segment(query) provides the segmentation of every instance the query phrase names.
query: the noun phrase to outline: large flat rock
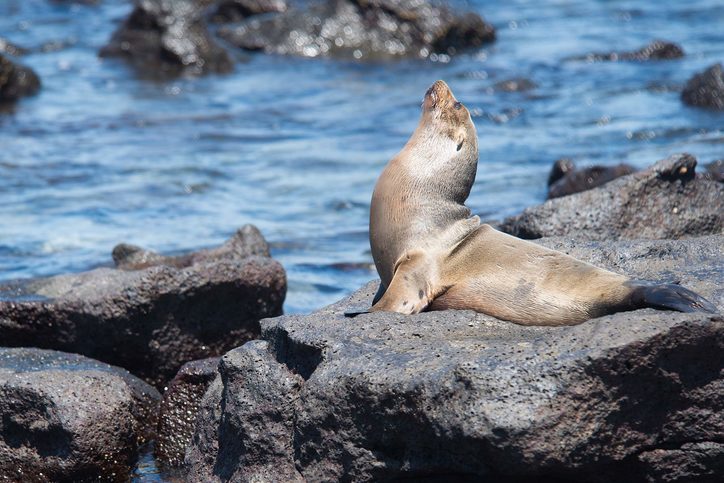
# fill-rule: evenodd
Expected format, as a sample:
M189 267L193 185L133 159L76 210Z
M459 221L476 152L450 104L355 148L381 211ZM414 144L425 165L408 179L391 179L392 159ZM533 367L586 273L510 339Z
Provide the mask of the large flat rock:
M78 353L124 368L160 388L188 361L219 355L259 335L259 319L281 315L286 291L286 275L281 265L268 256L268 247L256 228L246 226L221 247L184 256L165 257L125 245L125 250L115 249L116 260L123 269L101 268L85 272L22 282L0 286L0 339L4 345L13 347L32 346Z
M722 233L724 229L724 184L702 176L696 176L696 158L687 154L677 154L656 163L649 169L620 177L597 188L563 197L549 200L540 205L527 208L521 214L505 219L498 229L519 237L531 239L555 236L568 236L596 240L637 239L642 238L662 239Z
M0 477L5 481L126 481L138 454L138 447L152 437L160 395L155 389L124 370L78 355L46 350L19 348L13 349L1 348L0 353Z
M219 366L220 374L204 396L194 440L185 455L191 481L385 481L404 477L427 481L478 481L482 478L533 481L564 479L568 481L712 481L720 473L724 447L724 318L719 315L642 310L615 314L568 327L521 326L469 311L430 312L412 316L389 313L365 314L349 320L342 315L346 308L370 303L378 284L371 283L350 297L309 316L286 316L262 321L262 337L224 355ZM590 261L640 278L659 279L679 278L723 308L724 236L710 236L697 239L668 241L584 242L548 238L544 243Z

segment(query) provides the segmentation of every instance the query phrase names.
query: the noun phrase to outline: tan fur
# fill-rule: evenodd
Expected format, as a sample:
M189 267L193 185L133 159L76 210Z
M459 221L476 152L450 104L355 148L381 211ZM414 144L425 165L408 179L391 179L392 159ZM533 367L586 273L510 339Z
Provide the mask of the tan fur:
M388 163L378 181L372 198L370 220L370 241L374 260L382 282L379 301L372 307L373 311L384 310L409 314L428 309L471 309L525 325L564 325L577 323L625 308L632 291L629 278L593 266L556 251L498 232L488 225L482 225L464 204L474 181L478 155L477 136L468 110L458 103L445 83L438 80L425 95L420 123L403 150Z

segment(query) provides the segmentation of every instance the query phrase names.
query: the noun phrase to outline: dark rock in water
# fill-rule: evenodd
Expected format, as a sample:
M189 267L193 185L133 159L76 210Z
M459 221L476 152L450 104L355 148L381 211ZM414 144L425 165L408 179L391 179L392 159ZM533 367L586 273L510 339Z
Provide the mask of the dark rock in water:
M353 59L386 59L400 57L426 57L432 54L441 54L451 55L462 50L478 47L495 39L495 30L475 13L457 14L447 7L434 5L425 0L327 0L315 3L305 10L291 9L284 13L264 19L252 19L239 26L222 28L219 34L232 44L246 50L311 57L324 56Z
M286 0L221 0L215 2L210 18L213 22L224 23L237 22L254 15L269 13L285 12L288 8Z
M614 166L593 166L580 169L576 169L574 163L569 159L563 158L555 162L549 175L548 189L548 199L556 198L576 193L594 188L602 185L619 177L636 172L632 166L625 164L621 164Z
M130 61L142 74L152 76L198 75L211 72L224 73L232 70L232 62L228 53L212 39L203 20L205 2L194 0L135 0L135 7L130 15L113 35L109 43L99 52L103 57L121 57Z
M600 187L560 198L549 200L543 204L525 209L521 214L506 219L498 226L501 230L522 238L534 238L571 235L585 239L609 240L646 238L661 239L720 233L724 230L724 185L695 176L696 159L687 154L678 154L658 162L649 169L618 178Z
M0 338L6 346L36 346L79 353L123 367L159 387L171 378L185 362L221 354L259 335L259 319L280 315L286 291L285 271L277 261L264 256L232 256L232 252L223 248L203 253L200 257L190 256L191 264L179 267L156 265L133 271L102 268L83 273L64 275L0 287L0 312ZM235 246L234 239L224 246Z
M703 174L703 177L720 182L724 182L724 159L719 159L705 165L706 170Z
M537 87L535 83L528 79L522 78L516 78L512 79L509 79L497 82L493 86L493 91L508 92L522 92L531 90Z
M218 248L202 250L179 256L164 256L152 251L133 245L123 243L116 246L112 252L112 257L117 268L129 270L136 270L156 265L165 265L178 268L184 268L198 263L226 259L239 259L252 256L271 257L269 245L257 227L250 225L246 225L241 228L226 242Z
M524 327L470 311L429 312L411 316L380 312L347 319L342 315L346 308L369 305L378 285L373 282L349 298L308 316L288 316L262 321L262 338L225 354L219 367L220 375L205 396L194 440L185 457L191 481L401 481L546 481L627 482L652 481L680 461L687 464L677 467L678 481L713 481L721 468L721 442L724 435L724 323L722 316L645 310L623 312L570 327ZM641 278L667 279L675 275L723 308L724 236L710 236L692 240L651 240L594 243L547 238L544 243L600 265Z
M656 40L638 50L629 52L593 53L581 58L590 61L617 61L619 60L632 61L667 60L682 58L685 55L683 49L675 43L661 40Z
M158 460L162 465L170 467L177 467L182 465L186 449L191 441L195 428L201 400L218 373L219 357L185 363L170 382L163 396L159 414L158 429L154 449L155 454Z
M16 64L0 53L0 104L17 101L19 98L36 94L40 88L40 82L39 78L35 72L29 68Z
M701 73L694 75L686 84L681 95L682 101L686 104L693 106L719 110L724 110L724 76L722 72L722 64L719 63L711 66Z
M155 389L124 370L76 354L25 348L12 349L0 348L0 475L7 481L126 481L138 454L138 447L152 437L160 395Z
M14 44L8 40L4 38L0 37L0 54L7 54L13 56L18 56L23 55L27 53L28 50Z

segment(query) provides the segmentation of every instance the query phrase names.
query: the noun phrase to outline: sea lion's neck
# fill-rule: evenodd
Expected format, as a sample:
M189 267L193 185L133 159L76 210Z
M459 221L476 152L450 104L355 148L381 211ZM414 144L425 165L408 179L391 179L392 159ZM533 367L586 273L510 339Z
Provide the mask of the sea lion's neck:
M401 163L405 173L415 188L423 190L429 194L446 201L464 204L470 192L475 180L477 167L478 151L476 136L470 136L460 145L451 137L443 133L442 129L431 122L427 122L423 120L413 134L403 150L405 155L397 158L395 162Z

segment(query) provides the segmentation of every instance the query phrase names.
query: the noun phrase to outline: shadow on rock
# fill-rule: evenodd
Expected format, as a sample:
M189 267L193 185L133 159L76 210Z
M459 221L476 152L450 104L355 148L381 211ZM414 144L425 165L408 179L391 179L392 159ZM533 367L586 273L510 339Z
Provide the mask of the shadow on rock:
M145 257L139 264L136 251L118 260L139 270L101 269L0 286L0 338L6 346L34 346L78 353L123 367L159 387L175 375L181 365L188 361L218 355L259 335L259 319L280 315L286 291L286 276L281 264L268 257L268 247L256 228L246 226L222 247L180 257ZM184 264L166 264L168 260L184 260Z
M11 481L89 481L101 478L110 481L125 481L137 457L139 446L152 437L156 419L156 411L160 396L155 389L122 369L98 362L79 355L36 349L4 349L0 350L0 474Z
M203 399L195 437L185 459L193 481L251 481L256 478L286 481L387 481L399 479L473 481L478 480L532 482L545 478L573 481L657 481L658 476L674 469L678 481L712 480L720 469L724 432L724 378L724 320L720 315L690 314L645 310L618 313L575 326L547 328L515 325L469 311L428 312L412 316L381 312L359 316L352 322L342 315L348 308L369 304L378 286L373 282L345 300L307 316L288 316L262 321L262 337L224 355L219 375ZM720 306L724 305L722 235L689 240L598 242L546 239L544 244L590 262L637 277L653 279L681 277Z
M724 187L721 183L695 175L696 159L689 154L677 154L658 162L648 169L618 178L594 189L550 200L541 205L526 208L520 215L507 218L499 225L499 229L521 238L531 239L549 236L561 236L570 235L585 239L607 240L644 238L663 239L721 233L724 228Z

